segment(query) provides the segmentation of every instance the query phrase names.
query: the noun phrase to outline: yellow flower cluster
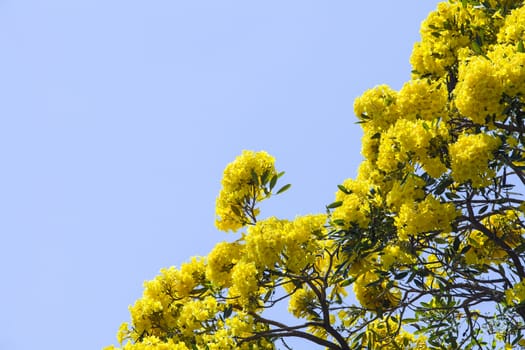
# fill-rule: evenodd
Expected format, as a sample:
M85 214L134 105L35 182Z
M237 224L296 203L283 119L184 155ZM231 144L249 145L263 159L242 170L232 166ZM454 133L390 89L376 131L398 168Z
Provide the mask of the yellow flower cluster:
M484 124L487 117L495 117L497 121L503 118L506 105L502 100L503 95L512 96L525 96L525 53L523 49L523 43L525 39L525 9L520 7L507 16L497 35L498 42L487 49L485 55L471 57L462 61L459 67L458 83L454 92L455 98L455 104L462 115L472 119L475 123Z
M489 167L489 161L493 159L495 150L502 144L499 138L486 134L461 134L455 143L449 146L451 162L452 177L458 183L463 183L470 181L473 187L481 187L490 184L491 179L495 174L495 170Z
M123 323L119 330L117 337L122 346L121 350L177 350L194 349L194 345L199 349L221 350L226 349L273 349L273 343L262 340L256 344L247 342L240 345L235 342L235 337L247 337L257 331L264 330L260 324L255 323L252 317L240 312L224 321L216 317L225 311L229 306L220 301L212 294L213 288L208 290L209 282L205 275L210 271L205 260L195 258L190 262L182 265L180 269L173 268L163 269L155 279L145 282L145 289L142 297L130 309L132 322L131 326L127 323ZM225 277L231 279L230 283L228 303L239 309L249 310L259 289L259 278L255 264L241 260L231 268L231 274ZM229 256L231 261L235 261L236 252ZM113 345L104 350L118 350ZM238 248L235 243L231 243L231 247ZM228 246L224 244L219 244L223 248ZM215 271L210 275L217 276Z
M506 251L492 239L483 233L477 230L473 230L468 236L466 243L471 247L465 254L465 260L468 264L477 265L481 265L500 264L504 262L507 255ZM482 223L489 231L505 242L505 244L512 248L516 247L525 242L524 234L525 230L521 225L522 217L517 211L509 210L501 214L494 214L484 219Z
M191 292L205 281L205 265L203 260L195 258L190 262L183 264L180 269L171 268L167 269L162 269L160 274L153 280L145 282L143 297L137 301L130 309L133 327L133 332L129 333L127 337L135 341L145 332L150 335L161 336L170 330L175 329L181 329L180 318L176 317L184 306L182 301L188 301ZM213 314L216 310L214 309L209 311ZM194 329L187 329L191 332Z
M496 264L502 263L503 259L506 255L505 251L499 247L490 239L481 232L474 229L468 236L467 242L471 248L465 253L464 257L467 264L475 265Z
M259 307L260 306L256 303L259 290L259 283L260 277L256 266L254 262L249 262L241 260L232 268L232 284L228 291L229 302L236 305L242 305L251 310Z
M505 291L505 295L507 304L510 305L514 305L523 303L525 300L525 279L523 280L522 280L511 288Z
M306 318L312 315L309 311L313 310L313 305L316 300L316 296L314 292L310 289L299 288L290 298L289 305L288 309L291 314L298 318Z
M505 46L501 45L496 45L492 51L488 53L488 57L500 68L500 74L503 84L503 94L514 97L519 96L522 101L525 94L525 52L518 52L514 44ZM522 15L521 21L525 21L525 15ZM525 41L525 34L522 40ZM502 104L507 107L506 103Z
M425 193L424 189L425 183L420 177L414 176L409 176L403 181L397 180L392 182L392 186L390 190L386 196L386 203L390 209L394 212L398 212L403 204L408 204L416 202L421 200L425 197Z
M401 292L394 287L388 288L388 280L381 280L379 276L375 273L370 271L359 276L355 281L353 287L354 292L357 299L362 306L370 310L385 310L398 305L401 297Z
M429 195L422 201L418 203L411 203L403 204L400 209L398 214L395 218L395 224L398 230L398 236L401 241L405 241L411 236L416 236L420 233L431 232L444 232L446 233L451 231L451 224L458 215L455 206L451 203L442 203L435 198Z
M446 277L446 272L444 268L444 265L438 258L435 254L429 254L426 259L427 259L427 263L425 265L426 269L429 271L429 275L425 279L425 284L430 288L435 288L433 289L439 288L439 283L438 285L435 278L439 276L442 277Z
M149 336L144 338L141 342L137 343L127 343L120 349L125 350L191 350L182 342L175 342L171 339L164 341L155 336ZM113 346L109 346L104 348L104 350L119 350Z
M277 266L284 268L288 271L297 272L301 271L305 267L314 263L320 248L320 242L318 238L326 234L326 230L325 226L327 218L325 214L299 216L294 221L282 220L272 217L263 220L248 228L245 238L246 245L245 250L245 259L252 261L261 269Z
M403 119L412 120L420 119L424 120L431 121L437 118L446 118L447 114L446 107L448 98L448 94L446 84L426 79L413 79L404 84L397 97L397 105L399 109L399 114Z
M525 36L525 7L518 7L512 11L509 15L505 17L505 21L503 26L497 35L498 42L503 44L507 44L516 45L519 41L524 40ZM513 2L518 3L518 0Z
M375 132L386 130L398 117L397 109L395 103L397 96L397 92L385 85L381 85L367 91L361 96L355 99L354 104L354 113L364 122L366 122L368 128L372 129Z
M207 259L206 276L215 286L227 288L231 286L232 282L231 277L231 272L236 263L242 258L245 250L243 245L237 242L232 243L226 242L221 242L217 244L208 255Z
M395 179L397 175L391 175L401 170L414 169L419 165L433 177L438 177L447 171L444 154L447 142L449 138L449 131L444 121L448 120L448 94L445 84L424 79L415 79L405 84L398 93L385 86L377 87L366 92L354 102L354 111L361 119L364 132L362 143L362 151L365 161L360 168L358 180L370 179L375 185L387 185L382 190L389 191L388 177Z
M253 261L259 266L266 268L270 268L280 261L286 243L286 238L290 224L288 220L280 220L274 217L269 218L258 222L253 226L248 227L247 234L245 238L246 242L246 252L250 255L249 259Z
M403 328L390 318L386 318L382 319L378 319L372 322L368 325L365 340L368 341L371 346L370 350L380 349L393 350L407 349L416 350L424 350L428 349L425 337L416 337L412 334L407 332Z
M387 172L397 170L398 163L402 163L408 160L410 153L416 153L419 159L427 158L431 140L437 136L447 137L447 129L436 122L447 117L446 107L447 99L447 93L442 84L437 84L422 80L415 80L406 84L399 93L389 90L382 86L370 90L357 99L354 105L354 111L362 120L365 133L363 140L362 153L367 159L375 161L379 155L378 167ZM388 91L388 96L384 91Z
M411 170L416 164L420 164L423 168L433 176L438 177L446 171L446 167L440 158L438 153L434 154L433 153L436 142L443 143L448 137L448 131L443 123L432 125L421 119L415 120L400 119L385 132L381 136L376 166L381 170L387 173L391 173L403 168L404 171Z
M265 331L269 327L261 324L255 324L253 317L243 312L239 312L235 316L225 320L226 327L230 330L230 337L245 338L250 336L257 332ZM246 342L237 345L230 349L247 349L266 350L275 349L274 344L264 338L259 342L252 343Z
M459 71L459 81L455 90L455 104L461 114L471 119L476 123L480 124L484 124L487 116L494 116L501 118L504 108L500 101L502 97L503 89L503 80L500 74L499 67L493 62L481 56L472 57L468 64L461 64Z
M494 30L501 25L501 16L492 16L484 7L471 4L464 4L460 1L439 2L437 10L431 13L423 22L421 28L421 35L422 41L414 46L413 52L410 60L417 77L429 75L436 77L444 77L449 71L462 58L462 52L469 47L478 36L491 40L494 36Z
M326 236L327 232L326 223L328 217L324 214L318 214L314 215L308 215L297 217L291 224L285 237L284 254L284 266L286 270L294 273L298 273L307 267L315 263L317 259L325 244L321 241Z
M226 231L235 231L249 223L253 223L255 217L258 213L258 209L254 206L258 202L269 197L269 193L265 185L271 178L277 175L274 165L274 158L264 151L256 152L246 150L225 168L222 180L222 187L216 202L216 225L219 230Z
M180 314L177 320L176 327L181 333L183 337L190 338L194 335L194 332L200 330L205 322L214 318L215 314L220 310L216 300L211 296L206 296L202 298L186 301L178 311Z
M375 187L366 181L358 181L351 179L346 179L342 185L346 191L340 190L336 192L335 202L341 202L341 205L334 209L332 213L332 220L335 222L342 222L344 227L349 228L355 224L362 228L364 228L368 226L370 218L370 206L380 204L375 202L380 198L371 194L371 190Z
M382 250L380 258L381 258L381 265L384 270L387 271L394 266L398 268L403 269L414 264L416 260L415 256L407 252L401 245L397 244L392 244L387 246Z
M498 120L503 119L506 105L501 101L504 94L508 96L525 95L525 52L517 52L515 45L496 45L487 55L487 57L477 56L462 64L459 69L459 80L455 92L455 104L461 114L471 119L477 124L484 124L487 117L493 116Z

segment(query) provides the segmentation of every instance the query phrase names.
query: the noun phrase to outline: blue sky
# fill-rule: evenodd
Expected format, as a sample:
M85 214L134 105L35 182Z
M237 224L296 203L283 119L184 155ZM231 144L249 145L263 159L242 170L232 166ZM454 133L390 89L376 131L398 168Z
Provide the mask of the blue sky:
M262 214L292 218L296 215L319 212L333 199L337 184L356 173L360 158L360 129L353 114L352 101L368 88L385 83L398 90L410 75L409 56L414 42L419 40L419 24L438 1L297 1L257 1L4 0L0 2L0 218L2 287L0 291L0 350L60 349L93 350L116 342L115 334L121 322L129 320L127 307L142 295L142 281L153 278L162 266L179 265L193 255L205 255L217 242L236 238L214 228L214 204L224 166L244 149L265 150L276 157L278 169L287 171L283 181L294 184L291 190L265 204Z

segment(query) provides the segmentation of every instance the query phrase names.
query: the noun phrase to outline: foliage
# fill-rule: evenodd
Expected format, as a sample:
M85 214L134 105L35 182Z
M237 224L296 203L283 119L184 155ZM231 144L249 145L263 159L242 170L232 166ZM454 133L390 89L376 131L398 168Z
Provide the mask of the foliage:
M246 151L226 168L217 202L217 228L226 231L242 232L236 241L218 243L207 257L195 258L178 268L163 269L154 280L146 282L143 297L130 307L131 323L123 323L117 336L123 350L153 349L273 349L295 336L328 349L474 349L515 348L525 345L525 247L524 204L521 193L525 180L524 137L525 97L525 9L521 1L503 0L473 1L442 1L421 25L422 41L416 44L411 58L413 77L398 91L379 85L355 100L355 112L364 131L362 146L363 161L356 179L348 179L338 186L334 203L327 205L327 212L288 220L271 217L258 221L259 202L289 188L289 184L275 191L280 175L274 167L274 159L266 153ZM297 321L291 324L271 318L265 310L285 305Z

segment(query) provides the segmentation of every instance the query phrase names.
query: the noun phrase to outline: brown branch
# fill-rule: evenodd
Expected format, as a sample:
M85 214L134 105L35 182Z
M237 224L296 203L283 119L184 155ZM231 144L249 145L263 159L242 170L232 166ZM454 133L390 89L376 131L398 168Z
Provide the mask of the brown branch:
M522 170L518 168L513 164L509 161L507 164L514 172L523 184L525 184L525 176Z
M251 312L249 314L256 320L259 322L277 327L277 329L271 329L264 331L258 332L250 337L242 338L240 342L245 342L267 337L296 337L305 339L334 350L341 350L345 349L336 344L325 339L320 338L312 334L298 330L312 326L323 327L324 324L320 322L307 322L303 324L294 326L289 326L274 320L267 319L255 313Z
M522 133L525 131L523 127L515 126L516 125L505 124L495 121L493 122L495 126L503 130L511 132L517 132L521 134Z
M483 233L485 235L492 240L508 254L514 264L517 273L521 280L525 278L525 271L519 257L509 245L503 240L476 219L471 203L467 202L468 219L472 225L472 227Z

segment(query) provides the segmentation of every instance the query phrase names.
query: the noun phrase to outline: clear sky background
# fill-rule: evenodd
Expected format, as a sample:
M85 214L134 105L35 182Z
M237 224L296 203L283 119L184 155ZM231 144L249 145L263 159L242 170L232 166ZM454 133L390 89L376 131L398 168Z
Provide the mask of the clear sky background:
M141 296L143 281L154 277L162 266L179 265L193 255L205 255L217 242L237 238L214 228L214 205L224 167L244 149L265 150L275 156L278 169L287 171L282 183L292 182L293 188L264 205L262 214L289 218L322 211L333 200L337 184L355 175L360 159L360 129L353 114L353 100L367 89L384 82L398 90L410 75L409 57L414 43L419 40L419 25L438 1L335 1L124 0L0 0L0 284L0 350L59 349L94 350L116 342L115 334L121 322L129 320L128 306Z

